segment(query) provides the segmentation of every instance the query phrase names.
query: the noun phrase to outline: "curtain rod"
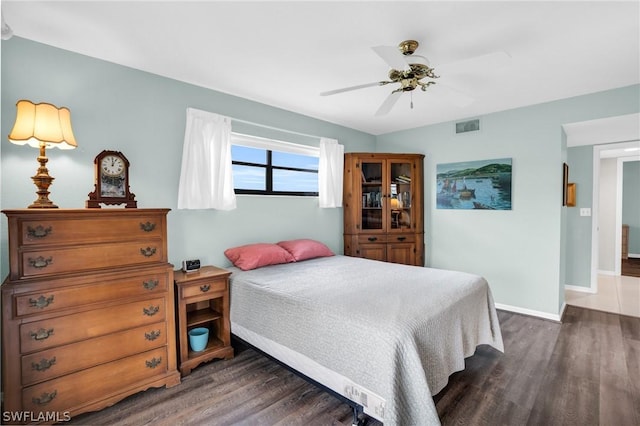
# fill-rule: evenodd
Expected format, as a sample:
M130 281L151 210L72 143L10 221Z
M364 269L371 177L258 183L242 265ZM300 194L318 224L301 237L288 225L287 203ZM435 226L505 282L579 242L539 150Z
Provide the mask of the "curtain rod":
M266 125L245 120L243 120L227 116L233 121L240 123L246 124L277 131L284 132L301 136L306 137L317 139L321 139L324 137L320 136L314 135L288 130Z

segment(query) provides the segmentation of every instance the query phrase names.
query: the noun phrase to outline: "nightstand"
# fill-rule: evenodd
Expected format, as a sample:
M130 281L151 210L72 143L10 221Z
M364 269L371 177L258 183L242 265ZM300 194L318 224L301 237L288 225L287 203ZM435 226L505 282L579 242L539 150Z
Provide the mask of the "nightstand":
M179 369L183 377L190 374L191 370L201 363L218 358L230 359L234 356L230 341L229 298L229 281L230 271L212 266L204 266L199 271L186 273L181 270L174 271L177 302L177 328L179 348ZM205 327L209 329L209 336L207 345L204 350L196 352L191 350L189 343L188 331L196 327Z

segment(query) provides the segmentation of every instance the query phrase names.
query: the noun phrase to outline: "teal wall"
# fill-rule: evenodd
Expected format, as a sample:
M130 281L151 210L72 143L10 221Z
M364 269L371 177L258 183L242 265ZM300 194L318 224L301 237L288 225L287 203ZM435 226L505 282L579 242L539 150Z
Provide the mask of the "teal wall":
M627 161L623 163L623 185L622 224L629 224L629 254L640 255L640 161Z
M497 303L552 316L558 314L564 301L563 288L565 284L582 280L581 274L585 272L589 278L590 258L591 218L576 217L577 209L562 207L562 164L567 161L570 166L570 181L586 181L577 185L580 206L591 207L591 164L588 169L574 168L566 149L566 139L561 128L562 124L639 112L638 86L634 86L485 115L481 119L481 132L458 135L454 133L454 123L450 122L378 136L378 151L407 151L425 153L425 194L427 266L466 271L483 275L491 285ZM439 210L435 208L435 170L437 164L492 158L512 158L513 169L512 188L512 211Z
M131 162L131 186L140 207L169 207L169 260L176 265L183 259L198 257L205 263L228 265L222 251L231 245L309 236L326 242L334 251L342 252L342 209L318 209L316 198L258 197L238 197L238 209L227 212L208 210L192 211L176 210L186 107L193 107L293 131L339 139L348 151L416 152L425 154L425 194L427 266L475 272L488 278L498 304L556 316L563 302L562 287L575 273L569 261L588 269L591 262L569 233L575 219L561 205L562 162L570 162L561 124L638 112L638 86L629 87L481 116L481 132L455 136L453 123L443 123L377 137L298 114L14 37L2 43L2 67L1 132L5 138L0 144L1 209L23 208L33 201L36 192L30 178L37 168L37 150L8 143L6 138L15 117L15 102L21 98L69 107L79 148L72 151L48 150L50 172L56 179L51 189L51 199L63 208L81 208L93 186L93 159L103 148L123 151ZM460 211L435 209L435 164L507 157L513 158L513 209L509 211ZM0 245L2 277L8 273L6 221L2 216Z
M589 288L591 284L592 231L592 216L579 216L580 208L593 208L593 145L568 148L567 162L569 166L569 181L576 184L576 206L567 208L567 243L570 248L566 253L566 280L564 284Z
M238 196L238 209L228 212L209 210L193 211L177 210L177 195L187 107L193 107L275 127L308 134L335 138L345 145L345 151L371 151L375 149L375 136L258 103L62 50L16 37L2 43L1 143L1 209L25 208L35 199L35 187L30 178L37 169L37 149L11 144L6 139L15 118L15 104L20 98L70 107L74 131L79 147L72 151L48 150L50 174L54 177L50 199L62 208L83 208L94 181L93 158L104 149L122 151L131 163L131 188L141 208L167 207L172 209L168 217L170 261L176 265L186 258L199 258L206 264L229 265L223 254L224 249L237 244L302 237L317 238L337 252L342 252L342 209L319 209L317 198ZM0 224L1 277L8 274L6 219L3 214Z

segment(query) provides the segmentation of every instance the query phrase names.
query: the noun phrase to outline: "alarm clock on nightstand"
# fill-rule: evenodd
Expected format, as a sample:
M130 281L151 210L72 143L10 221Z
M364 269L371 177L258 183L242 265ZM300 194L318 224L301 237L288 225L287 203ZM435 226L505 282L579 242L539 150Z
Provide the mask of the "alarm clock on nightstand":
M182 270L186 273L195 272L199 270L200 268L200 262L199 258L194 260L184 260L182 263Z

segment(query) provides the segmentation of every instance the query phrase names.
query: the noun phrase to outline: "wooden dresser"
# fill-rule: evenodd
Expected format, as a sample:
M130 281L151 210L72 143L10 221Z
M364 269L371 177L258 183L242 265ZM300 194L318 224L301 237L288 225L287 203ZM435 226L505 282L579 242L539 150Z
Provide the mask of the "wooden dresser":
M175 314L172 265L168 263L166 221L167 209L25 209L2 211L8 217L10 272L2 287L2 375L5 413L25 411L51 422L109 406L127 396L150 387L173 386L181 381L176 366Z

